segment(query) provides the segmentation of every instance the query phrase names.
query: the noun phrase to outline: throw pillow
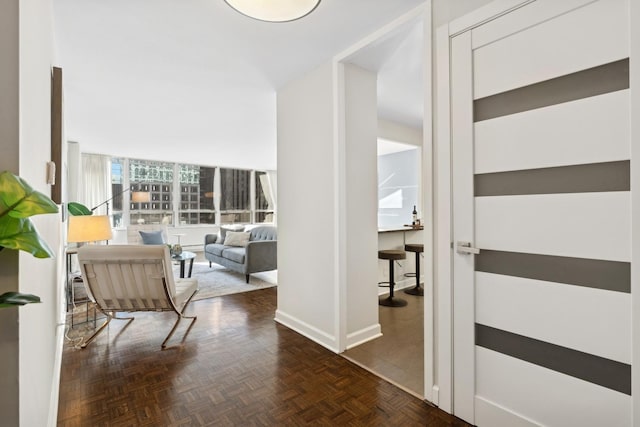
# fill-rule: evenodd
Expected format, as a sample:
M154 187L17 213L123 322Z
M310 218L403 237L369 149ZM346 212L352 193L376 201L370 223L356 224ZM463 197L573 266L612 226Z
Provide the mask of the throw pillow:
M227 232L231 231L236 232L240 232L244 231L244 225L236 225L238 226L234 226L220 227L220 238L223 243L226 239L226 236Z
M162 235L162 231L155 231L151 232L139 231L141 237L144 245L155 245L164 244L164 240Z
M226 237L224 241L224 245L229 246L246 247L249 241L250 233L248 232L237 232L229 231L226 233Z

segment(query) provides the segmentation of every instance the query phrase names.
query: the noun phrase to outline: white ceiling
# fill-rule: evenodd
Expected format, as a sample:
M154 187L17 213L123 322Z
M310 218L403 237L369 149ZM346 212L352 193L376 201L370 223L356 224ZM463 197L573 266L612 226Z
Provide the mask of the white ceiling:
M82 151L141 158L262 169L276 169L276 92L279 87L314 68L395 18L421 4L423 0L324 0L312 14L298 21L274 24L253 20L236 12L220 0L54 0L54 22L57 64L63 68L64 83L66 136L68 140L78 141ZM383 117L419 127L422 115L420 46L422 25L414 24L385 45L386 49L361 55L364 62L370 54L379 73L379 112Z

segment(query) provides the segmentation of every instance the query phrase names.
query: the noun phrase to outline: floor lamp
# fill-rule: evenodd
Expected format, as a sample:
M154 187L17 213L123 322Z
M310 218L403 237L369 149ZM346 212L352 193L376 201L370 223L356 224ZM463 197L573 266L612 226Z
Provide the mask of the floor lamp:
M95 242L105 240L107 241L112 238L112 230L108 215L84 215L80 216L69 216L69 225L67 241L70 243L82 243Z
M150 194L149 192L139 191L132 191L131 195L131 199L132 203L139 203L137 204L145 203L149 203L150 201ZM138 211L138 221L137 219L138 224L142 224L144 222L141 217L141 213L139 208Z
M106 205L106 214L108 217L109 213L109 202L110 202L115 198L121 195L130 190L131 190L131 187L129 187L112 196L112 197L90 209L91 212L93 212L99 207L103 205Z

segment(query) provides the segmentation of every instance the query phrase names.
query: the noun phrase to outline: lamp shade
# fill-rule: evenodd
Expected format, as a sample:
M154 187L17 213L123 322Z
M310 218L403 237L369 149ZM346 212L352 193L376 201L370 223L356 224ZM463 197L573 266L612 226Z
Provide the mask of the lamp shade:
M292 21L304 17L313 11L319 4L321 0L225 0L230 6L239 12L252 18L264 21L273 22L283 22Z
M68 242L73 243L91 242L103 240L108 240L112 238L112 232L109 217L105 215L86 215L82 216L70 216L69 219Z
M147 192L135 191L137 192L132 192L131 201L135 203L146 203L150 202L150 194L151 193Z

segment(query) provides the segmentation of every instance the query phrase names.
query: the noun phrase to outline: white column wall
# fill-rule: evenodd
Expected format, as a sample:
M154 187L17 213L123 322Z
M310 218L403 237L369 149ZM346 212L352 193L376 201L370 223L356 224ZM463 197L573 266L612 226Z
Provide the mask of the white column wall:
M285 87L278 94L278 198L279 216L278 247L279 267L278 305L276 320L336 352L380 336L377 299L377 131L376 74L353 65L329 62Z
M343 214L345 221L340 233L345 239L346 252L344 270L346 270L346 283L340 284L346 291L346 300L342 301L346 316L346 349L380 336L381 330L378 320L378 289L377 250L378 244L377 219L377 74L351 64L342 65L344 87L344 150L345 202Z
M283 87L277 94L278 170L278 200L279 214L278 245L278 307L275 320L299 332L333 351L339 351L339 338L337 316L338 267L337 262L336 180L337 168L334 141L334 69L331 63L327 63Z

